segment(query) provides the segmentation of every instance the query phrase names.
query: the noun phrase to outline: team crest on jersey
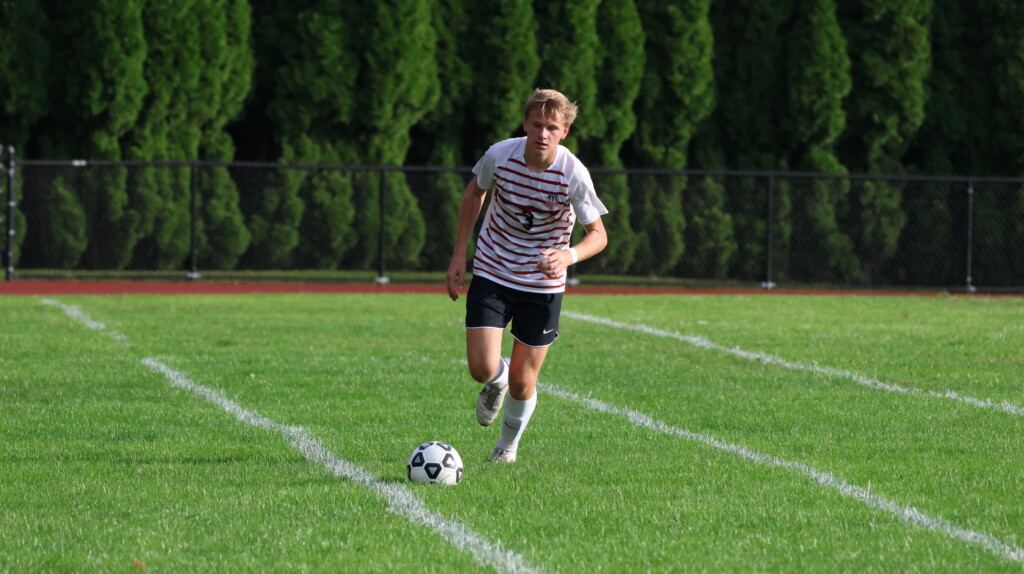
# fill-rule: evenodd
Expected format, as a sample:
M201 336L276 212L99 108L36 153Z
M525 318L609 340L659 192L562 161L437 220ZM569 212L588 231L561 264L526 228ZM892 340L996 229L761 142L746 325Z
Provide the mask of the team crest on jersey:
M558 196L554 194L547 194L546 199L546 206L551 209L557 208L558 203Z

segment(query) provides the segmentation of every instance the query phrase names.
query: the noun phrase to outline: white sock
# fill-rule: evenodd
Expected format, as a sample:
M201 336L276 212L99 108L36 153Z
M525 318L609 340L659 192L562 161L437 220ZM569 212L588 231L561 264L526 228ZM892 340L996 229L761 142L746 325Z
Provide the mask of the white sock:
M486 384L499 381L507 383L509 375L509 369L505 359L501 358L499 361L498 371L493 378L485 383Z
M495 447L511 452L517 451L519 441L536 407L537 397L535 392L532 397L524 401L517 400L508 395L505 399L503 421L501 433Z

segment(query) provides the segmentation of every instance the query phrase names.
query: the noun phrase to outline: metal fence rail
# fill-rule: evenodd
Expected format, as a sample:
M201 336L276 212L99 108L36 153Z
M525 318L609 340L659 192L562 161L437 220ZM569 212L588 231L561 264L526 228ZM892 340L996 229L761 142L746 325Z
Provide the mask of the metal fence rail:
M7 206L0 226L6 233L3 255L6 278L155 275L193 279L254 271L308 277L311 270L363 273L383 282L402 272L444 273L453 247L458 201L471 174L469 168L297 165L261 163L20 160L12 147L4 147L2 188ZM934 288L961 291L1024 291L1024 179L859 176L774 172L634 170L591 170L597 191L611 210L605 221L612 242L606 252L573 268L574 281L596 283L674 280L736 285ZM867 208L879 196L890 200Z

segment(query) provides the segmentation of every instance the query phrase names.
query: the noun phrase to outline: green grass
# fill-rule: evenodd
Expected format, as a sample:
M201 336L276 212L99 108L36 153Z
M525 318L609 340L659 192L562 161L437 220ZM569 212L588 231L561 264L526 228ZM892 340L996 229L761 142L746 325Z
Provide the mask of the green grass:
M430 295L110 296L56 298L104 325L93 329L38 297L0 297L0 562L0 571L162 571L166 572L273 571L303 572L494 571L431 528L412 522L385 495L307 460L280 432L250 425L142 364L151 357L243 408L285 426L302 426L334 455L370 473L382 488L399 488L453 524L498 545L535 570L580 572L697 571L1020 572L1024 558L1006 555L1024 544L1024 416L941 397L945 392L1024 408L1024 300L1011 298L813 296L578 296L568 295L560 332L541 377L544 388L515 465L493 466L486 461L498 430L478 427L473 412L477 387L465 371L461 303ZM629 418L550 393L557 389L762 455L833 475L836 480L968 532L990 536L989 543L968 542L942 527L925 528L812 479L807 472L751 460L704 442L635 424ZM406 483L404 465L411 448L429 439L455 444L466 466L465 479L454 489ZM704 348L673 338L569 317L579 313L660 332L705 338L717 347ZM730 349L768 354L803 368L789 368L744 357ZM858 376L914 390L912 394L872 389L854 379Z

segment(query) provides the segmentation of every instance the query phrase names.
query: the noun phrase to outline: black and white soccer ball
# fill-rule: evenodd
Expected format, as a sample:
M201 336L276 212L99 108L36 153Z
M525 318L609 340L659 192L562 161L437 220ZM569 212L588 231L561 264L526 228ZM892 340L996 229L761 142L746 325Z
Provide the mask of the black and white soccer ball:
M464 471L462 460L455 448L448 444L436 441L431 441L420 445L413 450L407 462L407 474L410 481L420 483L432 483L450 485L456 485L461 481Z

